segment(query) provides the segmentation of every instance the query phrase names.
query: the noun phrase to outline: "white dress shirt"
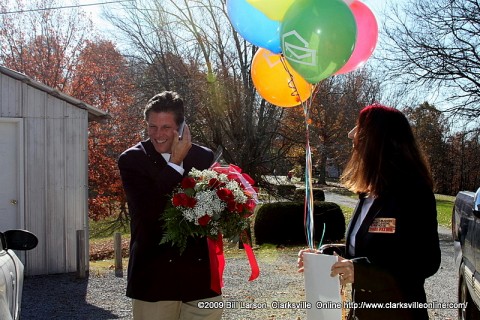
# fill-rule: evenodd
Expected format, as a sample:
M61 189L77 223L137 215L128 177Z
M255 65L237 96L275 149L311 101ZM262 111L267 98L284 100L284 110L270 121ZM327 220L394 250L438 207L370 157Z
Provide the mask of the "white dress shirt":
M171 154L169 153L161 153L163 157L168 164L170 166L173 168L182 175L184 174L183 162L179 165L175 164L171 162L169 162Z
M360 214L360 216L358 217L350 235L349 242L349 246L348 251L350 255L354 256L355 252L355 241L356 235L366 216L368 212L374 201L374 197L368 197L364 199Z

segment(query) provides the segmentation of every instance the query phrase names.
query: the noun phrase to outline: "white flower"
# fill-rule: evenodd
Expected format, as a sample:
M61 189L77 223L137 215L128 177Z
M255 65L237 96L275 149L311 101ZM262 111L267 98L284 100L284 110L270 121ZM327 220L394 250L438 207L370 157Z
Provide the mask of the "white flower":
M245 204L248 199L241 187L237 181L231 180L226 184L226 188L227 188L233 192L235 202Z
M218 175L217 179L222 182L228 182L229 180L228 181L228 176L225 174L222 173Z
M202 178L208 185L208 181L213 178L217 178L218 176L217 172L208 169L200 171L200 170L193 168L190 172L189 176L196 178Z
M187 208L183 209L183 215L188 221L193 222L199 226L198 219L206 215L210 216L210 217L216 213L220 213L226 208L226 204L217 197L216 191L212 190L203 190L196 193L197 202L194 208Z
M216 234L217 236L220 231L219 228L219 223L216 221L211 221L210 224L212 227L210 230L210 234L215 236Z

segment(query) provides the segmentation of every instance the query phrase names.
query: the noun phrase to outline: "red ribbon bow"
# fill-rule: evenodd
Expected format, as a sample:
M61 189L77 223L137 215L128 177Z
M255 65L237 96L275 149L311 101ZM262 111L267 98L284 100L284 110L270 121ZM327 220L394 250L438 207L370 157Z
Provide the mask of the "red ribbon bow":
M209 251L210 262L211 284L211 289L221 295L221 289L224 285L223 279L223 275L225 264L225 260L223 252L223 239L220 233L217 239L207 238L208 245ZM258 278L260 271L252 248L249 243L244 243L243 246L249 262L251 269L251 273L249 281L252 281ZM242 238L248 239L245 231Z

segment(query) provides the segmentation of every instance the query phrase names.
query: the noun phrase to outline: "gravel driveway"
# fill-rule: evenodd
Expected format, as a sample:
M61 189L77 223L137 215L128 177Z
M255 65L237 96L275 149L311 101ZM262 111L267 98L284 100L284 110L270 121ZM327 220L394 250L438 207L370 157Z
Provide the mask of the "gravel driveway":
M100 274L90 274L89 279L76 279L74 274L68 274L28 277L24 280L21 320L48 320L53 319L76 320L131 319L131 304L129 299L125 297L126 277L117 278L113 271ZM261 305L274 300L285 303L290 302L298 303L305 299L303 278L302 274L298 274L295 269L297 251L290 249L279 249L274 252L257 256L261 272L260 278L252 282L248 282L249 270L246 258L225 256L227 263L224 276L225 286L223 290L225 301L235 301L247 303L254 302ZM457 276L454 270L453 247L450 231L440 227L440 242L442 253L442 263L439 271L425 282L428 302L456 302L456 287ZM261 309L225 309L223 319L228 320L302 320L306 319L306 311L301 309ZM430 309L431 319L440 320L455 319L457 312L452 309ZM354 205L355 201L348 198L326 193L326 201ZM411 250L423 250L420 246Z
M74 274L67 274L29 277L25 279L22 307L22 320L35 319L93 320L110 319L131 319L131 304L129 299L125 297L126 277L116 278L113 271L100 275L91 274L87 280L76 279ZM295 271L297 250L279 249L278 251L257 258L261 272L260 277L252 282L248 282L249 268L246 258L242 257L229 258L226 254L226 267L224 275L225 286L223 290L224 301L232 301L261 304L275 300L282 302L298 302L304 300L303 276ZM225 309L223 319L283 319L287 320L300 319L305 319L305 310L244 309L236 308L234 309Z

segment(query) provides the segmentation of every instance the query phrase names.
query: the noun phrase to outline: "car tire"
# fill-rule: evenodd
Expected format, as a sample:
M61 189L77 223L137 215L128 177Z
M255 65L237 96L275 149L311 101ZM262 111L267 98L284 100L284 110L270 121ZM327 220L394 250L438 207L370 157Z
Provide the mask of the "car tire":
M468 320L479 319L480 311L476 308L475 304L472 299L468 290L467 284L465 280L465 267L462 262L460 269L459 275L458 290L458 302L463 304L466 306L463 308L458 308L458 320Z

